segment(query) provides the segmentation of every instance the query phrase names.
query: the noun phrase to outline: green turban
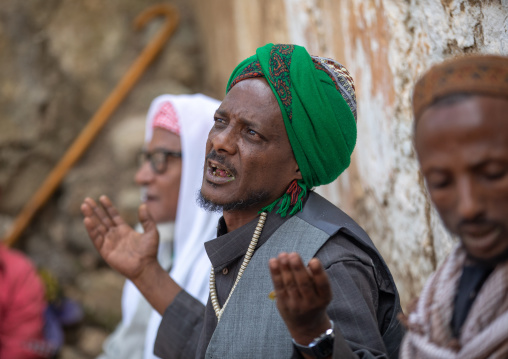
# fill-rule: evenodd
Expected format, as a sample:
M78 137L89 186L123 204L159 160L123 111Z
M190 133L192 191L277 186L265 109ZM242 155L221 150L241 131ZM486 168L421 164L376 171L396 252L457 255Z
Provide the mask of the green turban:
M228 82L227 92L237 83L245 79L256 77L264 77L270 86L279 104L291 146L303 178L298 183L295 197L295 188L288 190L289 198L283 198L278 213L285 216L289 207L294 206L289 214L294 214L301 206L301 198L306 194L306 189L332 182L349 166L351 157L356 141L356 101L353 81L347 69L331 59L310 56L304 47L293 45L278 45L268 44L257 49L256 54L243 61L235 68ZM279 200L263 210L272 210Z

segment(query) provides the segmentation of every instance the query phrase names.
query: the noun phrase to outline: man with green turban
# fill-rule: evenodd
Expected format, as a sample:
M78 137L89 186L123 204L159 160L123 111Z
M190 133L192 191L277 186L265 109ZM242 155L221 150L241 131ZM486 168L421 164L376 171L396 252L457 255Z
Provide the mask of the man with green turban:
M256 54L241 62L233 72L227 86L228 91L236 84L243 80L250 78L262 77L266 79L279 105L292 149L303 178L298 182L299 188L303 189L301 198L308 188L331 183L350 165L350 157L356 142L356 101L353 80L345 68L331 59L311 57L303 47L291 45L280 45L274 46L270 44L258 49ZM281 215L286 216L286 206L282 205ZM298 205L290 214L301 208L301 200Z
M204 244L212 266L210 276L210 296L206 307L191 296L166 274L156 261L157 231L145 208L141 205L139 213L145 234L136 233L124 222L107 197L101 197L100 206L88 197L82 206L85 225L93 242L105 260L114 268L129 278L163 317L154 350L161 358L354 358L396 358L403 332L396 318L400 310L398 293L388 268L367 234L346 214L313 191L313 187L332 182L348 167L356 139L356 102L353 80L345 68L333 60L311 56L301 46L268 44L237 66L228 83L226 97L217 110L207 141L203 180L198 200L205 209L223 211L217 230L217 238Z

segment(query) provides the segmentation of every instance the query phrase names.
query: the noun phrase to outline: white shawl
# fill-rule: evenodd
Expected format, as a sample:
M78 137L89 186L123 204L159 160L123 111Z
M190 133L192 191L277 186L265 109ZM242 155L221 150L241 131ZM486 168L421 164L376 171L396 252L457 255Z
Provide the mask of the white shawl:
M179 119L183 159L182 166L182 174L175 225L174 248L174 260L170 275L183 289L203 303L207 301L209 293L209 287L208 282L211 265L204 247L204 242L215 238L219 214L206 212L196 204L196 196L202 184L206 142L209 131L213 124L213 116L221 102L201 94L194 95L163 95L158 97L153 101L147 116L152 119L160 104L166 101L171 101ZM154 358L153 349L158 328L162 318L157 311L153 310L149 321L145 343L145 359ZM150 132L152 128L151 124L147 120L146 134Z
M213 123L213 116L221 102L201 94L193 95L162 95L153 100L148 111L145 133L145 142L150 142L153 133L152 126L153 118L162 104L168 101L172 103L179 121L182 150L182 175L174 230L173 251L173 260L170 275L181 287L204 304L208 301L209 289L208 281L211 266L203 243L216 237L216 229L220 214L206 212L196 204L196 197L202 182L205 157L205 149L208 133ZM131 282L127 281L124 288L124 295L122 299L122 322L103 348L105 354L99 358L118 358L118 351L130 345L126 336L118 338L111 343L116 333L123 327L122 331L128 333L130 338L136 343L144 337L144 354L140 357L139 348L130 350L125 359L152 359L157 358L153 353L156 336L162 317L154 309L146 310L147 303ZM107 350L108 343L118 350Z

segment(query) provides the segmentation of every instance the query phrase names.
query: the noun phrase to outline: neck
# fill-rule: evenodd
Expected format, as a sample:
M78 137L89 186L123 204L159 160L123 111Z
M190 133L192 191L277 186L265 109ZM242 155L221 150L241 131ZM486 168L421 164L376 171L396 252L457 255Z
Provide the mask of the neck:
M228 233L233 231L239 228L248 223L259 216L258 214L259 208L254 210L232 211L224 211L223 214L224 220L226 224Z
M467 257L470 263L484 267L494 267L498 264L504 262L508 260L508 250L507 250L502 253L494 257L487 259L483 259L475 257L467 252Z

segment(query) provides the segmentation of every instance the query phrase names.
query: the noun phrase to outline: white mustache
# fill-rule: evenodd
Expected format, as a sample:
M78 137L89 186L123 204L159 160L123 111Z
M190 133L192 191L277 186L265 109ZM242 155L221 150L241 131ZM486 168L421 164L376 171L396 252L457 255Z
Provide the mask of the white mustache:
M146 202L147 198L147 188L143 186L142 188L141 186L140 193L140 199L142 203Z

